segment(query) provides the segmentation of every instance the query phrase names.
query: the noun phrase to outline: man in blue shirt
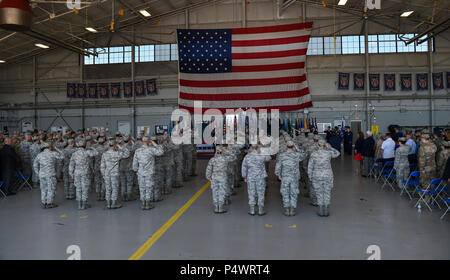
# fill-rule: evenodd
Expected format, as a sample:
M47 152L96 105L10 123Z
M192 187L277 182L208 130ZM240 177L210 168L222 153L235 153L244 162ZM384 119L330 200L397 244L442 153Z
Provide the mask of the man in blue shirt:
M406 134L406 136L407 141L406 144L407 145L411 147L411 149L408 155L408 159L410 164L416 164L417 162L416 151L417 153L417 146L413 139L412 140L412 135L410 133Z

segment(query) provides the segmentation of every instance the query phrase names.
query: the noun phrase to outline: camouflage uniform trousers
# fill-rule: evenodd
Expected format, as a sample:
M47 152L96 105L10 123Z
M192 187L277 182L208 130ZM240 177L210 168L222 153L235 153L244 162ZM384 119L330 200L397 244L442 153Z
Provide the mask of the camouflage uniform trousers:
M58 179L62 178L63 174L63 167L64 163L63 161L65 160L56 160L56 169L55 167L56 174L56 178Z
M87 201L88 199L88 195L90 187L91 181L91 180L89 175L75 175L74 178L74 183L76 190L76 200L79 201Z
M265 178L258 178L254 179L248 179L247 188L248 188L248 192L249 206L253 206L257 205L263 207L264 205L264 198L266 186L266 183Z
M94 177L94 184L96 193L99 193L103 195L105 194L105 185L104 180L102 176L100 171L96 171L93 177Z
M46 177L48 176L40 178L41 200L42 204L49 204L53 203L55 197L56 189L57 182L56 177L52 176Z
M120 171L120 179L121 195L124 196L125 194L130 195L132 194L133 190L134 172L131 170L127 170L129 171Z
M222 180L212 180L211 182L211 186L213 202L214 206L223 205L225 201L227 189L228 188L227 183L226 181Z
M190 152L184 153L183 154L183 178L185 178L192 175L192 164L193 166L192 157L192 152L188 151Z
M435 166L426 166L424 167L419 167L420 173L420 179L421 185L425 187L428 186L428 185L433 178L435 178L436 174L436 170Z
M297 206L297 200L299 192L298 180L294 178L282 178L282 180L280 190L282 197L283 203L283 207L286 208L291 207L296 208Z
M162 175L163 180L162 185L161 184L163 193L170 193L172 190L172 183L173 169L172 165L164 165L163 168L163 177Z
M409 166L406 165L395 170L396 174L396 178L398 187L402 190L405 186L406 185L402 182L407 180L409 176L409 172L410 172Z
M313 188L315 192L317 199L317 204L320 205L324 205L326 206L330 204L331 196L331 190L333 186L333 178L326 178L314 179L313 177L312 182Z
M63 174L64 190L64 194L67 196L74 197L75 195L75 190L74 181L70 175L69 174L69 170L67 169L65 169Z
M225 179L226 188L226 192L225 194L227 199L230 199L232 193L234 189L234 174L228 170L226 180Z
M306 184L309 194L311 201L314 204L318 204L318 202L317 193L315 188L312 182L310 181L308 176L306 176Z
M119 175L115 176L109 175L111 176L106 176L104 177L105 183L105 190L106 192L105 197L106 201L116 201L118 200L119 184Z
M175 159L175 163L174 167L175 173L175 183L179 185L181 185L183 180L183 162L177 159Z
M154 181L154 177L153 175L143 176L139 175L138 178L140 193L140 197L141 201L150 201L155 183Z
M157 201L160 199L161 195L162 187L164 180L164 173L163 175L164 170L163 165L158 163L159 164L155 164L155 172L152 177L153 177L153 185L150 192L150 201Z

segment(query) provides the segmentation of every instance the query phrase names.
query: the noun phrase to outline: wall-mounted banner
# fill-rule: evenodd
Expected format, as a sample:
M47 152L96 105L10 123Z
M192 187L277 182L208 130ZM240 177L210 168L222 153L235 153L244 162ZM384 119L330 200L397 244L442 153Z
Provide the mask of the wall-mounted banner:
M433 73L433 89L435 90L439 90L444 88L443 84L443 72L439 72L441 73Z
M133 97L133 86L132 82L125 82L123 83L124 91L124 96L125 98L129 98Z
M338 89L344 90L348 90L349 88L349 84L350 74L348 73L339 73L338 80Z
M77 97L80 98L87 98L87 95L86 84L82 83L79 83L77 87Z
M416 74L417 84L417 90L420 91L424 90L428 90L428 73L418 73Z
M365 78L365 74L363 73L354 73L354 90L364 90L365 86L365 82L364 84Z
M76 84L74 83L67 83L67 98L75 98L76 96Z
M135 91L136 97L138 97L145 96L144 81L136 81L135 84Z
M412 75L410 74L400 74L400 80L401 90L404 91L411 91L412 89Z
M109 84L105 83L101 83L100 85L99 83L99 90L100 98L109 98Z
M379 91L380 89L380 74L369 74L370 88L371 91Z
M385 85L384 90L387 91L394 91L396 90L395 81L395 74L384 74L384 83Z
M114 98L118 98L122 97L120 95L120 90L121 84L119 83L111 83L111 97Z
M88 97L91 98L98 98L98 88L96 83L91 83L89 84L88 85Z
M446 72L446 79L447 89L450 89L450 72Z
M146 87L147 95L157 95L156 80L157 79L147 79L146 82Z

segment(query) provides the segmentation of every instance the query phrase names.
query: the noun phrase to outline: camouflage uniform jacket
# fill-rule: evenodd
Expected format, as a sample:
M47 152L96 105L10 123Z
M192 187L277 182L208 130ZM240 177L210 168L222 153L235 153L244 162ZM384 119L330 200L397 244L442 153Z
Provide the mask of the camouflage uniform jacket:
M141 176L149 176L154 174L155 168L155 157L163 155L164 151L161 145L155 146L143 146L135 151L133 162L132 166L134 171L137 172Z
M298 151L291 150L289 151L283 152L280 156L279 160L276 165L275 170L275 174L278 178L280 176L283 178L291 178L295 180L299 180L300 178L299 166L299 162L304 160L306 158L306 154L302 150Z

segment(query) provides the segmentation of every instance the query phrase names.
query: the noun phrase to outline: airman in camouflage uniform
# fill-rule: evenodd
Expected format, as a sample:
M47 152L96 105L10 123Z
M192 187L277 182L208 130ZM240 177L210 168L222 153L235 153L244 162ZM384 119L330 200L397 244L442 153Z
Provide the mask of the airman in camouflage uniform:
M175 163L174 160L174 147L175 145L173 144L168 136L166 136L164 141L163 144L164 151L163 158L163 181L162 188L161 190L162 194L169 194L172 192L173 172L173 168Z
M32 144L32 139L31 134L27 133L25 134L25 138L24 140L20 142L18 149L18 154L20 157L23 175L32 175L32 171L31 170L32 164L30 155L30 148Z
M298 149L298 148L293 141L287 141L287 151L281 154L275 168L275 174L281 181L281 187L280 189L283 200L284 214L287 216L294 216L297 205L297 199L299 192L298 182L300 178L299 162L305 159L306 155L303 151Z
M315 191L315 189L312 184L311 180L309 180L308 171L307 173L308 167L308 165L310 157L313 152L318 150L318 148L317 144L320 139L320 136L317 136L315 139L313 134L309 134L307 139L306 140L303 144L303 146L306 152L307 157L306 158L303 162L303 168L305 177L304 183L306 187L308 192L308 196L310 197L311 201L311 205L315 206L319 205L317 203L317 197Z
M104 201L106 192L105 187L105 182L101 173L101 161L103 153L108 150L108 147L103 143L105 143L105 139L104 137L100 137L97 141L98 142L94 145L94 149L96 149L98 153L94 158L94 181L95 189L97 196L97 201Z
M395 152L394 168L396 173L396 178L398 187L404 190L405 186L402 182L407 180L409 176L410 169L409 168L409 164L408 155L411 150L410 146L406 145L406 139L405 137L401 137L398 139L401 146L397 148Z
M30 147L30 153L31 163L34 163L34 161L37 156L41 151L41 150L40 138L37 136L34 137L33 138L33 143ZM37 186L39 183L39 178L38 174L35 173L34 168L32 170L32 177L33 187L37 187Z
M437 149L435 144L429 141L430 135L426 133L421 135L421 144L418 151L418 166L420 173L420 179L421 185L425 187L430 183L431 179L435 178L436 174L436 167L435 154Z
M132 169L132 162L134 155L135 149L130 137L126 135L123 138L124 144L123 148L129 150L130 156L124 159L121 159L119 165L120 172L121 188L122 200L127 201L134 200L132 192L133 188L134 173Z
M155 168L154 177L154 183L152 189L151 187L150 196L150 201L153 202L157 202L162 200L163 199L161 194L164 182L164 174L165 176L164 167L164 154L156 156L155 157L155 161L154 170ZM160 144L160 138L156 136L151 136L151 140L158 144ZM160 146L163 150L164 153L164 146Z
M173 187L176 188L182 187L183 175L183 156L182 145L180 144L175 144L174 147L174 160L175 164L174 169L175 172L174 181Z
M57 159L63 159L64 157L63 153L56 148L56 152L50 150L50 145L45 142L41 144L41 148L42 152L38 154L38 155L33 163L33 168L35 171L35 173L39 175L41 192L41 202L43 208L53 208L58 206L54 202L57 181L56 178L55 164Z
M450 141L443 141L442 144L441 150L438 155L437 158L437 172L438 177L442 177L444 172L445 167L447 160L450 155Z
M95 157L98 153L96 149L91 148L85 149L86 141L80 140L77 144L77 149L72 155L69 165L69 176L71 176L74 181L74 183L76 190L76 198L78 202L78 209L83 210L90 206L87 205L90 183L91 185L90 175L93 171L90 167L89 158Z
M57 179L59 180L63 178L63 169L64 161L62 160L57 160L56 165L56 169ZM55 145L58 149L62 151L66 145L67 144L65 140L58 134L57 133L56 138Z
M75 190L74 181L72 177L69 173L69 168L70 162L72 155L76 150L75 145L75 143L73 139L68 139L67 142L68 145L64 148L63 152L64 156L63 163L63 176L64 188L65 198L71 200L75 198Z
M258 146L252 145L250 152L244 158L242 165L242 176L247 184L248 191L249 205L249 215L255 215L255 206L258 205L258 215L265 215L264 206L264 200L266 183L265 179L267 175L265 167L265 162L272 160L269 155L261 154Z
M183 180L187 180L187 176L191 176L192 174L192 154L193 148L192 144L182 144L183 160Z
M107 209L117 209L123 206L118 202L119 180L119 163L120 159L129 157L130 153L128 149L124 149L119 145L117 145L119 149L115 150L116 144L115 139L111 139L108 141L109 149L103 153L101 161L100 170L105 182L105 187L106 193L105 197L107 204Z
M220 146L216 146L216 153L214 157L209 160L206 170L205 176L207 180L211 181L211 186L214 209L214 213L223 213L228 210L224 207L227 193L228 184L227 180L228 174L228 166L231 161L235 160L235 157L232 155L227 155L223 153L223 148Z
M153 190L155 182L154 183L155 163L155 156L161 156L164 152L162 145L157 145L153 140L152 142L153 146L149 146L149 139L146 135L142 138L143 142L143 146L135 151L133 162L133 170L137 173L139 185L140 193L140 197L142 204L141 208L144 210L149 210L155 207L151 204L151 194Z
M319 207L318 216L329 216L329 207L331 196L331 190L333 187L333 174L330 162L332 158L336 158L340 155L339 151L329 146L324 139L320 139L318 142L319 149L313 152L312 153L309 159L308 166L308 170L309 180L311 181L317 197L317 203Z

